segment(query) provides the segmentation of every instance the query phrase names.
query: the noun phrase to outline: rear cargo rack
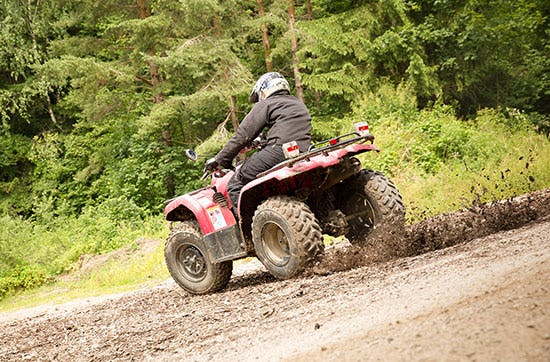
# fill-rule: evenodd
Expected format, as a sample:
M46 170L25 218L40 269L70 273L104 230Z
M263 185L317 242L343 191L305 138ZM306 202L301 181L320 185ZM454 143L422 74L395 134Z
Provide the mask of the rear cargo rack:
M256 176L259 178L273 171L281 169L285 167L292 167L297 163L303 161L308 161L313 157L322 154L328 156L329 152L346 147L347 146L356 143L364 143L368 141L372 143L374 142L374 136L371 134L367 134L362 136L356 132L351 133L319 142L310 146L307 152L278 164L270 169L259 174Z

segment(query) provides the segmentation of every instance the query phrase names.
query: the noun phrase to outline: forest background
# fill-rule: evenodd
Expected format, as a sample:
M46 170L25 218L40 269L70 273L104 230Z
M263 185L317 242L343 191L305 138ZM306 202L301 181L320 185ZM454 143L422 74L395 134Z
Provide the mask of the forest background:
M313 117L313 138L319 140L351 131L354 121L368 121L382 153L361 158L366 167L382 171L396 183L405 199L410 222L438 213L469 206L474 202L505 198L550 186L550 115L550 57L549 2L545 0L384 0L380 1L278 0L241 1L237 0L1 0L0 13L0 299L23 290L46 284L73 270L83 255L100 254L133 244L141 237L164 238L168 232L162 217L163 201L204 185L199 179L203 165L190 163L184 156L184 149L193 147L208 157L221 147L251 106L246 100L255 79L268 70L280 71L289 79L294 93L306 103Z

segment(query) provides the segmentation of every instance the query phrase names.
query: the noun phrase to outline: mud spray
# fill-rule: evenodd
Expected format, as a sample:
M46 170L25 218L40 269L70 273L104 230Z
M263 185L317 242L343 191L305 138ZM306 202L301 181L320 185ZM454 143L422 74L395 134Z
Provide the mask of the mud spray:
M374 240L369 239L368 235L358 244L350 244L327 248L325 255L308 273L324 275L367 265L373 263L386 261L401 257L413 256L465 242L501 231L517 228L550 214L550 188L521 196L499 201L487 203L474 202L472 206L459 211L440 215L409 225L402 227L389 226L382 237Z

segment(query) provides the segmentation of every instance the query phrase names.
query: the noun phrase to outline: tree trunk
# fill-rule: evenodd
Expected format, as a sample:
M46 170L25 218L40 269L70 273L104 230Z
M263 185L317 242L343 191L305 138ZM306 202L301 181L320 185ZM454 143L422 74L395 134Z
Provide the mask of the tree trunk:
M302 87L300 71L299 70L299 63L297 55L298 46L295 28L295 15L294 0L289 0L289 6L288 10L289 18L289 27L291 38L291 45L292 59L295 82L296 96L304 103L303 87Z
M312 20L313 18L313 14L312 10L311 1L309 0L307 0L305 1L306 5L306 9L307 17L306 15L307 20Z
M235 131L236 131L239 125L239 121L237 116L236 97L232 94L229 98L230 116L233 127ZM224 69L224 76L226 81L229 81L229 70L227 66L225 66Z
M142 20L150 16L151 16L151 10L150 5L148 0L137 0L137 3L140 14L140 19L142 19Z
M151 76L151 82L153 94L153 99L154 103L159 103L163 101L164 97L164 95L160 92L158 92L158 88L162 80L161 76L159 72L159 68L158 65L151 60L151 61L148 62ZM155 51L151 50L149 54L154 55Z
M269 40L267 27L265 23L262 23L260 28L262 35L262 41L264 48L264 54L266 69L267 73L272 71L272 66L271 53L270 44ZM257 0L258 6L258 13L261 18L265 14L263 5L262 0Z
M235 132L240 124L239 123L237 115L236 98L234 95L230 95L228 98L230 116ZM221 36L221 27L219 19L217 14L215 14L213 20L214 34L219 37ZM229 74L229 70L228 66L224 64L224 79L228 84L230 79Z
M151 85L151 89L153 94L153 102L158 103L162 102L165 96L159 91L159 87L162 82L162 78L157 64L153 60L149 60L147 63L149 67L150 79L147 83ZM152 15L149 0L137 0L137 7L138 5L140 19L143 20ZM173 173L168 172L164 181L164 185L166 189L168 197L174 196L175 192L175 182ZM169 149L172 143L172 139L170 131L167 129L161 130L161 138ZM154 48L150 48L148 52L152 57L156 52Z
M34 27L34 19L38 11L39 2L37 2L33 13L32 9L32 5L30 0L28 0L26 4L26 14L28 23L29 31L32 41L33 47L33 51L35 58L35 60L38 64L40 61L40 55L38 51L38 43ZM48 113L52 122L57 128L61 129L57 121L53 108L49 92L46 92L46 102Z
M162 94L158 92L158 87L162 81L158 66L153 60L149 60L148 63L150 75L150 79L147 83L151 85L153 96L154 103L160 103L164 98ZM148 0L137 0L137 4L139 11L141 21L145 19L151 15L151 8ZM155 50L156 49L152 48L147 51L151 56L155 55Z

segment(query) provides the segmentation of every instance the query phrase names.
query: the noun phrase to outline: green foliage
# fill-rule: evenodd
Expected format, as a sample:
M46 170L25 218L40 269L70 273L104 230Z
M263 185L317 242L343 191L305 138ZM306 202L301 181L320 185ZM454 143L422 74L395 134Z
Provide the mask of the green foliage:
M30 140L25 136L17 134L13 134L3 127L0 127L0 191L7 193L5 194L10 194L10 184L17 179L25 176L26 167L28 167L28 163L27 159L31 144Z
M411 101L411 89L398 88L393 91L387 87L376 94L371 94L359 103L355 113L376 116L369 122L376 139L375 143L383 150L377 156L370 154L360 157L365 166L385 172L396 182L408 206L408 216L413 220L469 206L474 202L502 199L550 186L550 176L546 170L550 167L550 143L545 135L537 134L528 114L511 108L503 112L485 108L469 121L457 119L452 108L438 104L429 109L417 110ZM343 126L361 118L346 118L339 121L333 120L333 127Z
M157 235L164 226L159 221L157 215L153 218L127 219L135 215L136 209L134 205L117 200L116 206L106 204L96 208L87 208L78 218L70 217L59 217L50 220L47 227L44 222L36 222L4 216L0 218L0 299L19 290L31 288L50 282L58 275L69 271L83 254L102 254L132 243L139 237Z
M402 82L407 82L413 85L419 95L428 97L439 94L440 90L436 79L434 67L426 64L424 51L410 35L411 24L406 15L407 8L403 2L397 1L369 3L311 21L300 23L303 32L303 45L300 52L303 59L305 73L303 77L304 84L311 90L325 96L323 102L334 102L334 106L337 111L348 111L355 101L363 95L373 91L389 82L396 85Z
M548 48L547 23L544 9L548 10L548 5L540 1L469 1L465 2L451 1L421 1L411 14L416 24L411 34L427 52L430 63L438 67L437 71L445 100L458 100L461 114L467 114L484 107L515 107L527 109L547 99L549 63L547 54Z

